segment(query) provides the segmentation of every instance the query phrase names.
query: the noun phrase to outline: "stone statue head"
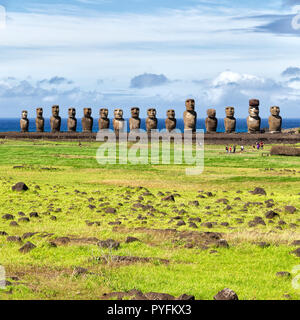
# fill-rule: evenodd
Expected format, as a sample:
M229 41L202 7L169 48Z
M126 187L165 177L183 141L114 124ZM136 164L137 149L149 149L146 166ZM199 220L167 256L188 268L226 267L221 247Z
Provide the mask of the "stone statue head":
M27 120L28 114L29 113L25 110L23 110L22 113L22 119Z
M74 108L69 108L68 110L68 114L69 118L75 118L76 114L76 109Z
M193 99L187 99L185 105L186 103L186 110L189 111L194 111L195 109L195 100Z
M216 110L214 109L208 109L207 112L208 117L211 118L215 118L216 116Z
M234 107L226 107L225 111L226 115L226 117L231 118L233 118L235 114L235 110Z
M167 118L169 119L173 119L171 120L175 119L175 110L171 109L170 108L167 112Z
M116 120L122 120L123 118L123 110L121 109L115 109L114 112L114 116Z
M84 108L83 112L84 110L84 117L89 118L90 118L92 113L92 109L90 108Z
M148 108L147 114L150 119L155 119L156 117L156 109L152 108L150 108L149 110Z
M52 113L53 117L58 117L59 115L59 106L58 105L54 105L53 107L52 105Z
M251 117L255 118L259 116L259 108L258 106L254 107L256 106L250 106L249 109L249 113L250 117Z
M103 119L107 119L108 117L108 109L104 108L100 109L100 117Z
M43 116L43 108L37 108L36 110L36 114L38 118L42 118Z
M132 107L134 108L131 108L131 114L132 118L139 118L140 109L136 107Z
M271 115L274 116L279 116L280 112L280 107L276 106L272 106L270 109Z

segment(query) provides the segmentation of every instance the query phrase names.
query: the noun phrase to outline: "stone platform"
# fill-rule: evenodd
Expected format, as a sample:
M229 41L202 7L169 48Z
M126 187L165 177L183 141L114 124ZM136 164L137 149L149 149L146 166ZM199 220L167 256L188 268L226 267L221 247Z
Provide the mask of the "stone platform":
M279 134L264 133L260 134L236 133L235 134L215 133L211 133L209 134L205 134L205 144L215 144L224 145L228 144L233 145L252 145L256 142L262 141L266 144L293 144L300 143L300 134L281 133ZM23 140L21 139L37 140L37 139L41 140L80 141L95 141L97 133L67 133L69 132L51 133L47 132L43 133L38 133L34 132L30 133L10 132L0 132L0 139L14 139Z

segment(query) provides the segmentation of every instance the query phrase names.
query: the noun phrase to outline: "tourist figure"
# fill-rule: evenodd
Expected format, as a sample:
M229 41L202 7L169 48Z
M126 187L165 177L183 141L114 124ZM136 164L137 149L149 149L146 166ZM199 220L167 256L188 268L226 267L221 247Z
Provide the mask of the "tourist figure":
M241 146L241 152L245 151L244 150L244 146Z
M236 153L236 146L234 144L233 149L233 153Z
M230 145L229 149L229 153L233 152L232 151L232 147Z
M226 146L226 151L228 154L228 146Z

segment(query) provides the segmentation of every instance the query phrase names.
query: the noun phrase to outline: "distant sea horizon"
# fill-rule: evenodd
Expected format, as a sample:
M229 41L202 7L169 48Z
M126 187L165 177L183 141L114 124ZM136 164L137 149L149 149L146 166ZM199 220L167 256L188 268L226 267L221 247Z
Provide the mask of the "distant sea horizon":
M20 132L20 118L0 118L0 132ZM296 128L299 127L300 129L300 118L298 119L283 119L282 129ZM247 131L247 123L246 119L237 119L236 131L242 133ZM36 132L35 119L29 119L29 132ZM203 129L205 132L205 119L197 119L197 129ZM219 119L218 124L217 132L221 132L221 133L225 131L223 119ZM67 118L62 119L61 129L62 133L67 131ZM165 119L158 119L158 129L160 130L165 129ZM183 119L177 119L177 129L184 130L184 124ZM50 132L50 119L45 117L45 132ZM93 132L98 132L98 118L94 118ZM268 119L262 119L261 129L268 128ZM77 131L82 132L81 119L76 119L78 120L77 127ZM141 129L146 130L145 119L141 119ZM110 128L113 129L112 124L112 119L110 119ZM124 119L128 121L130 119Z

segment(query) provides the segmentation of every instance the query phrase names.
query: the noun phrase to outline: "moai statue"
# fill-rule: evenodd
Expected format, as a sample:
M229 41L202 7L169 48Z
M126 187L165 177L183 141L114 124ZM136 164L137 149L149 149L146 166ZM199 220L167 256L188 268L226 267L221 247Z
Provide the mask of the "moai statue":
M225 133L234 133L236 130L236 118L234 117L235 111L234 107L226 107L225 111L226 115L226 118L224 119Z
M208 109L207 112L207 116L208 116L205 120L205 124L207 133L213 133L217 131L218 119L217 121L216 114L216 110L214 109Z
M41 108L37 108L36 111L36 116L37 116L35 121L36 123L36 132L44 132L44 121L45 123L43 116L43 109Z
M52 105L52 117L50 118L51 132L53 133L60 132L61 124L61 117L59 115L59 107L58 105L54 105L53 107Z
M75 108L69 108L68 111L68 120L67 122L68 132L76 132L77 127L76 110Z
M28 132L29 128L28 112L24 110L23 112L22 110L22 114L20 122L20 126L21 132Z
M281 132L282 124L282 117L278 114L280 114L280 108L277 106L272 106L270 109L271 115L269 118L269 132L272 133L279 133Z
M194 132L196 131L197 115L197 114L195 111L195 100L191 99L187 99L185 104L186 106L186 110L183 115L184 121L184 130L191 130Z
M131 118L129 119L129 123L130 131L135 130L136 130L140 129L141 121L141 119L139 117L140 109L136 107L132 107L134 108L131 108Z
M249 115L247 119L248 133L260 133L261 119L259 116L259 100L255 99L251 99L249 102Z
M165 123L167 131L171 132L172 131L176 129L177 119L176 121L175 114L175 110L171 109L167 111L167 120L166 118Z
M113 125L113 129L114 127L115 132L122 131L124 131L125 127L125 121L123 117L123 110L121 109L115 109L114 114Z
M152 108L150 108L149 110L148 108L147 114L148 116L146 120L146 128L149 133L151 130L155 130L157 129L158 121L156 117L156 109Z
M93 128L93 118L91 117L92 111L92 109L90 108L84 108L83 113L84 111L84 117L82 119L82 131L85 132L92 132Z
M98 122L99 128L100 129L98 130L109 129L110 123L110 121L108 117L108 109L105 108L101 108L99 114L100 114L100 118Z

